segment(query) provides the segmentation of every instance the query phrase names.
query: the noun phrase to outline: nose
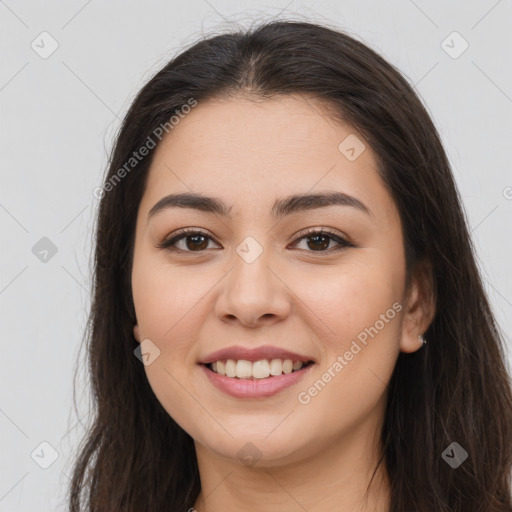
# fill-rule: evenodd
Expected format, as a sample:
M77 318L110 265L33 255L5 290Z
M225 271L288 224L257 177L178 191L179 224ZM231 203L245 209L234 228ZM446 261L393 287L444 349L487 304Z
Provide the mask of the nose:
M291 299L292 293L280 275L279 269L273 268L270 258L264 257L265 251L256 260L249 263L237 254L233 254L233 266L226 277L221 281L223 287L216 304L216 313L218 318L225 322L238 323L247 327L256 327L260 325L269 325L283 320L288 316L291 308Z

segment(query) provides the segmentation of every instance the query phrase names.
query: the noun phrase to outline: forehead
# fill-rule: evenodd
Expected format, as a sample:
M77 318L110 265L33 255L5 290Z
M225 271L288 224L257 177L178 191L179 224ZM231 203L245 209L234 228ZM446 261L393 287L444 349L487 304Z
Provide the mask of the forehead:
M270 99L255 101L240 97L199 102L188 114L184 115L158 146L155 151L141 208L147 212L160 198L172 192L195 192L223 198L228 205L235 205L234 211L271 206L277 197L320 190L336 190L355 196L374 210L384 209L393 210L393 204L377 171L377 164L373 152L360 133L351 126L334 120L318 101L298 96L283 96ZM355 148L356 159L353 153L346 154L347 145Z

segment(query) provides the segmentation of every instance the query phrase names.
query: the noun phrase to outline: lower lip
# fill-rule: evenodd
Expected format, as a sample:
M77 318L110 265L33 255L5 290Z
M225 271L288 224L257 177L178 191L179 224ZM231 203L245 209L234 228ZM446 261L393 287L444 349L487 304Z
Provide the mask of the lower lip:
M208 369L205 365L201 364L201 367L212 384L225 393L237 398L260 398L272 396L289 387L298 382L315 364L311 364L299 370L288 374L284 374L263 379L253 379L255 380L233 378L220 375Z

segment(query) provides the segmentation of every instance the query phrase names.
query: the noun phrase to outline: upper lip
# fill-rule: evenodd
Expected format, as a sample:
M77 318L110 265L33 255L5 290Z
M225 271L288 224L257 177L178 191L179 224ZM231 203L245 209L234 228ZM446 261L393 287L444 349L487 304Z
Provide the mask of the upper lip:
M245 360L253 362L265 359L289 359L293 361L304 361L302 362L314 361L312 357L300 354L277 347L268 345L264 345L256 348L249 348L242 346L231 346L211 353L198 362L201 364L208 364L218 361L230 359L237 360Z

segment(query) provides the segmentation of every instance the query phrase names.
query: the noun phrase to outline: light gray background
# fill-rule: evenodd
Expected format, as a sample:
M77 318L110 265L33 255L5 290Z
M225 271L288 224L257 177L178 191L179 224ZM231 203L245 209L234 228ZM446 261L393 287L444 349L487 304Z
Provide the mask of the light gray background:
M404 73L422 97L442 136L462 195L484 279L497 319L505 334L510 363L512 320L512 276L510 270L512 211L511 133L512 93L512 0L455 1L397 0L390 2L345 0L317 2L242 2L234 0L190 0L186 3L158 1L88 1L48 2L0 0L1 65L0 70L1 148L0 226L1 230L0 318L2 329L2 362L0 396L0 512L65 511L64 499L71 468L71 454L85 428L88 399L82 367L79 376L79 419L72 409L72 381L90 299L90 262L93 216L98 203L91 191L100 185L112 139L131 101L144 82L181 48L206 33L228 29L233 20L244 26L253 21L274 16L334 23L374 48ZM444 40L455 30L469 43L469 49L454 59L441 47ZM31 250L42 237L50 238L58 252L44 263ZM32 42L48 50L51 42L39 35L45 30L58 42L58 49L45 60L31 47ZM59 455L47 470L35 463L51 463L51 448L40 443L46 441ZM460 51L462 41L450 37L445 43Z

